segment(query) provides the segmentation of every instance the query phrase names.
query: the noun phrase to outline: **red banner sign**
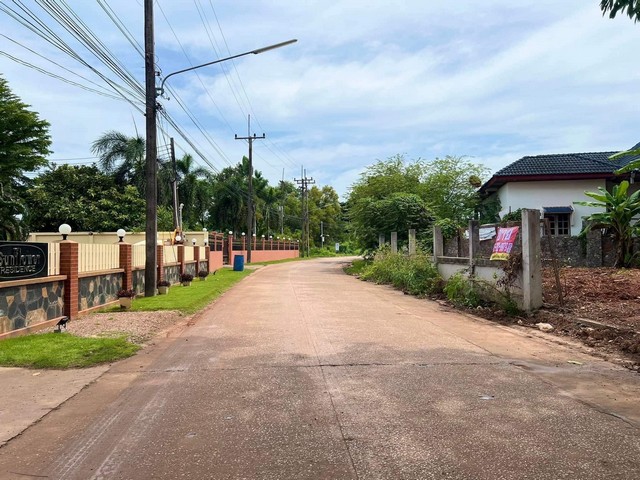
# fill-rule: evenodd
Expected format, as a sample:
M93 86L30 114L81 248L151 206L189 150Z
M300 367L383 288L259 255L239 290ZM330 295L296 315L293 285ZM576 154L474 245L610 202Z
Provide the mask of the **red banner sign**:
M498 228L498 230L492 254L489 260L507 260L511 252L519 230L519 227L502 228Z

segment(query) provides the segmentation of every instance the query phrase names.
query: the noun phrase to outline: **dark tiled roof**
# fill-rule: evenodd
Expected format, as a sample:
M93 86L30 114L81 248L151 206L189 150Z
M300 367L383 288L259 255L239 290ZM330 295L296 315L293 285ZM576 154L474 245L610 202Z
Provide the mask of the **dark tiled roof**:
M480 188L480 192L484 194L494 191L507 182L516 181L525 181L532 177L539 179L549 180L554 176L561 176L565 179L572 178L598 178L601 174L604 178L613 176L615 171L623 167L632 161L640 159L640 155L630 155L610 160L609 157L619 152L592 152L590 153L575 153L526 156L509 165L495 173L490 180ZM629 150L640 149L639 143Z
M624 157L612 161L608 158L618 152L594 152L588 153L553 154L548 155L526 156L495 173L495 177L505 176L536 175L559 175L574 174L607 173L609 174L625 165L633 159L639 157L633 156Z

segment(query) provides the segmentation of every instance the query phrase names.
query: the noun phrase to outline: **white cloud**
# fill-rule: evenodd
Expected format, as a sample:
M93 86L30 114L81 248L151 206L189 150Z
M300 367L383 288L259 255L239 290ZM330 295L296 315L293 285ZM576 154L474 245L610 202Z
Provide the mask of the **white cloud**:
M160 12L156 11L158 61L164 74L195 64L295 37L298 44L225 64L226 78L218 65L207 68L172 78L171 84L218 147L211 146L180 109L175 98L161 102L190 134L218 169L237 161L247 152L243 142L233 141L233 133L246 134L246 114L252 111L254 132L268 134L269 143L256 145L256 166L275 182L286 168L287 178L298 174L302 163L310 175L344 193L366 165L397 153L426 158L450 154L468 155L495 171L523 155L554 152L608 150L628 147L638 142L637 113L639 72L632 67L639 26L625 18L611 20L602 17L596 2L543 0L518 2L499 0L448 2L385 2L349 0L338 2L242 1L217 5L215 12L226 37L222 38L209 2L188 3L160 1L190 60L185 56ZM13 90L51 122L57 158L89 156L89 145L104 130L115 129L133 133L133 120L142 131L145 119L126 104L108 100L44 77L0 57L0 68ZM95 4L74 6L139 80L143 76L142 61ZM7 36L30 44L65 65L78 68L69 58L35 40L32 34L3 17ZM134 35L141 40L141 7L121 0L110 3ZM0 37L0 50L25 53ZM210 23L206 29L199 16L203 11ZM203 5L199 14L194 5Z

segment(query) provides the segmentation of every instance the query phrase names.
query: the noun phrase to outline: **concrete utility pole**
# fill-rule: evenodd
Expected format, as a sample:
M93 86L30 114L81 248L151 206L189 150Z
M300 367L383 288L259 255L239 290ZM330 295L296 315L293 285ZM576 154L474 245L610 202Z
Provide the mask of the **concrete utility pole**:
M172 136L170 139L170 150L172 165L173 176L172 179L173 210L174 229L177 230L181 227L180 226L178 211L178 203L177 180L177 171L176 162L174 140Z
M303 251L306 251L306 256L309 256L310 250L309 219L308 196L308 186L315 183L315 179L306 177L306 170L301 169L302 177L301 179L293 179L300 186L302 201L302 239Z
M157 114L156 102L154 34L153 0L144 0L145 71L146 105L146 159L145 186L146 208L145 241L145 297L154 296L156 292L157 266L156 250L157 246L157 179L156 112Z
M253 176L252 153L252 145L254 140L267 138L264 133L259 138L254 132L253 137L250 132L250 114L248 117L248 137L238 137L237 133L234 138L237 140L247 140L249 145L249 164L248 181L247 228L248 233L247 240L248 238L247 247L247 263L251 263L253 233L255 233L253 220L254 216L253 193Z

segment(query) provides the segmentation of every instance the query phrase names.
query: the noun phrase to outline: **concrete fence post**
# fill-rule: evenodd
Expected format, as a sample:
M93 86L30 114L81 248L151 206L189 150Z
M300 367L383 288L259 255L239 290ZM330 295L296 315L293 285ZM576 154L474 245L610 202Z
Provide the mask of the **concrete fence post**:
M397 232L391 232L391 251L394 255L398 253L398 241Z
M541 256L540 219L540 211L531 209L522 209L522 229L521 233L522 245L522 260L523 302L522 309L526 311L532 311L542 306L542 279Z
M440 257L444 256L444 241L441 227L436 225L433 231L433 261L436 265Z
M384 233L380 233L378 239L378 246L381 247L385 244L385 235Z
M416 243L416 230L414 229L409 229L408 237L408 241L409 255L414 256L415 256L417 252Z
M475 263L474 261L479 254L480 241L479 232L479 224L477 220L470 220L468 230L469 228L469 264L473 273L474 269Z
M119 268L124 270L123 276L123 280L122 289L128 290L133 288L132 265L132 245L124 242L118 243L119 247Z
M64 303L63 314L72 320L76 318L79 310L79 283L78 276L79 260L78 262L79 248L78 243L68 240L64 240L60 242L60 274L66 276L64 283Z

